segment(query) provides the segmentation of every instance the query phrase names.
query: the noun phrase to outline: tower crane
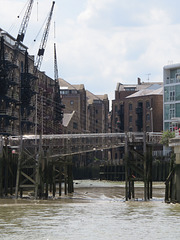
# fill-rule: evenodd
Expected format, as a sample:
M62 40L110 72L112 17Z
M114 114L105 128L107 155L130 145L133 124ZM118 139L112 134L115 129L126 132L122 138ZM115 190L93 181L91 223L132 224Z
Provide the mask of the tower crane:
M57 62L56 49L56 43L54 43L54 79L57 83L58 77L58 69Z
M18 57L19 51L19 46L22 41L23 43L24 37L26 32L30 17L33 4L34 0L30 0L24 16L18 33L15 44L14 54L12 62L15 63Z
M60 85L58 81L59 76L58 75L58 67L57 62L56 49L56 45L54 42L54 72L55 88L54 100L55 104L55 110L54 115L55 125L57 125L57 123L62 123L63 115L63 109L66 107L62 104L61 100L60 91Z
M40 70L41 65L45 49L46 46L49 33L50 25L52 17L55 1L54 2L53 0L52 5L48 18L45 29L43 35L40 45L36 59L35 63L35 67L36 67L35 71L37 71L37 69Z
M18 44L21 42L23 42L24 38L27 28L29 21L32 8L34 0L30 0L28 4L28 6L26 10L25 15L24 14L23 20L20 27L19 32L17 36L17 39L16 40Z

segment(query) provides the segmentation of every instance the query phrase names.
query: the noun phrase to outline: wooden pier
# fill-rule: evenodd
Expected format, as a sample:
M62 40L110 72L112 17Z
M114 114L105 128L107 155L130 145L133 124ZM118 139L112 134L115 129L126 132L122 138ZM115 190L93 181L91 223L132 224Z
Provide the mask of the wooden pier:
M26 136L6 137L0 138L0 197L11 195L16 198L25 196L27 193L31 193L35 199L40 198L48 198L49 194L54 197L57 195L57 189L60 197L62 193L62 182L64 186L64 194L72 193L74 191L73 186L72 156L75 154L79 154L96 150L106 149L110 149L118 147L124 147L125 152L123 160L125 164L123 170L125 173L125 184L126 200L128 200L135 197L134 181L144 181L144 200L152 199L152 147L154 143L159 144L161 135L160 134L134 133L116 133L114 134L86 134L58 135ZM116 176L110 175L111 180L118 180L121 171L117 165L116 168ZM109 169L113 167L109 165Z

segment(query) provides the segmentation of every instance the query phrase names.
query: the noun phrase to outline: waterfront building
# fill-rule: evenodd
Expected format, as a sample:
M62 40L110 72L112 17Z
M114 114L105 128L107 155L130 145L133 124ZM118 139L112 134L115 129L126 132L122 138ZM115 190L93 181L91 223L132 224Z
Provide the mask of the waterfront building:
M77 123L79 131L81 131L78 133L85 133L86 131L86 92L85 88L83 84L77 85L73 85L69 83L63 79L59 78L60 91L61 99L62 97L62 102L64 105L65 106L64 111L65 114L72 114L73 111L75 111L77 115L78 119L78 123Z
M142 82L139 77L137 84L124 84L118 83L116 88L115 95L115 100L112 101L112 106L111 121L112 125L111 130L113 132L161 132L163 129L163 82ZM111 151L111 159L119 164L123 164L124 150L123 146L112 150Z
M174 127L176 127L173 123L173 118L177 118L180 117L180 63L176 64L175 64L164 66L163 71L164 92L164 96L163 113L164 111L163 118L163 127L165 131L168 130L174 131Z
M21 43L17 44L16 39L6 32L0 29L0 135L9 135L32 134L43 132L45 134L58 133L62 133L62 107L59 92L59 87L54 80L47 76L45 73L35 69L34 62L34 56L30 56L25 45Z
M78 117L78 121L76 125L78 126L77 129L79 129L79 133L103 133L108 132L108 118L109 106L109 102L107 94L103 95L96 95L85 89L84 85L82 84L77 85L73 85L63 79L59 78L60 90L61 97L62 99L62 103L65 105L64 114L72 114L73 111L75 111ZM67 133L68 131L68 126L66 131ZM69 132L72 132L72 128L71 131Z
M87 90L86 89L87 103L87 130L91 133L107 133L108 131L108 120L109 106L109 102L107 94L101 95L95 95L89 91Z
M145 131L162 131L162 124L160 123L162 118L163 100L162 87L163 83L159 82L141 82L141 78L138 78L138 84L124 84L118 83L116 88L115 95L115 100L112 101L112 132L127 132L132 131L136 132L136 131L140 132Z
M160 87L155 84L145 89L139 91L126 97L124 104L126 110L124 114L124 125L125 131L134 132L161 132L163 129L163 87Z

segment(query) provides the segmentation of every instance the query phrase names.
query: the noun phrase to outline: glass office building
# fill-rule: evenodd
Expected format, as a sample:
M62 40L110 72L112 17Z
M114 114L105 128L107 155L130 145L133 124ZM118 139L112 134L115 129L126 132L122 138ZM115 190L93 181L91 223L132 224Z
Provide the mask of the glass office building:
M180 64L171 64L173 65L168 65L164 67L163 72L164 91L163 112L163 125L164 131L169 130L173 131L175 127L179 127L174 124L173 121L174 118L180 118Z

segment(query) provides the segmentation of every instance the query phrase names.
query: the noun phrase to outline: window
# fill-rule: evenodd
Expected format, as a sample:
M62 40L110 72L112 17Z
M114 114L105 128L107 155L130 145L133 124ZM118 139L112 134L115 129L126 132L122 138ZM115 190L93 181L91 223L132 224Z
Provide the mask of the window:
M69 93L69 91L67 90L60 90L60 94L65 95Z
M175 118L175 109L174 104L170 104L169 115L169 119L173 118L174 116Z
M129 105L129 109L131 112L133 108L131 102Z
M149 112L146 116L146 121L149 121L150 120L150 116Z
M75 122L73 122L73 129L78 129L78 124Z
M173 86L174 87L170 87L170 90L169 95L170 101L175 101L175 87Z
M125 91L135 91L136 87L125 87L125 89L124 87Z
M23 61L21 61L21 71L23 74Z
M115 105L115 112L117 112L117 105Z
M131 124L132 120L132 116L129 116L129 121Z
M132 126L130 129L129 127L129 132L133 132Z
M150 127L148 126L146 126L146 132L150 132Z
M150 106L150 102L148 101L146 101L146 108L149 108Z
M178 85L177 87L176 85L175 94L175 100L178 101L180 100L180 85Z
M176 117L180 117L180 103L177 103L176 106Z
M180 73L177 73L176 76L176 83L179 83L180 81Z

